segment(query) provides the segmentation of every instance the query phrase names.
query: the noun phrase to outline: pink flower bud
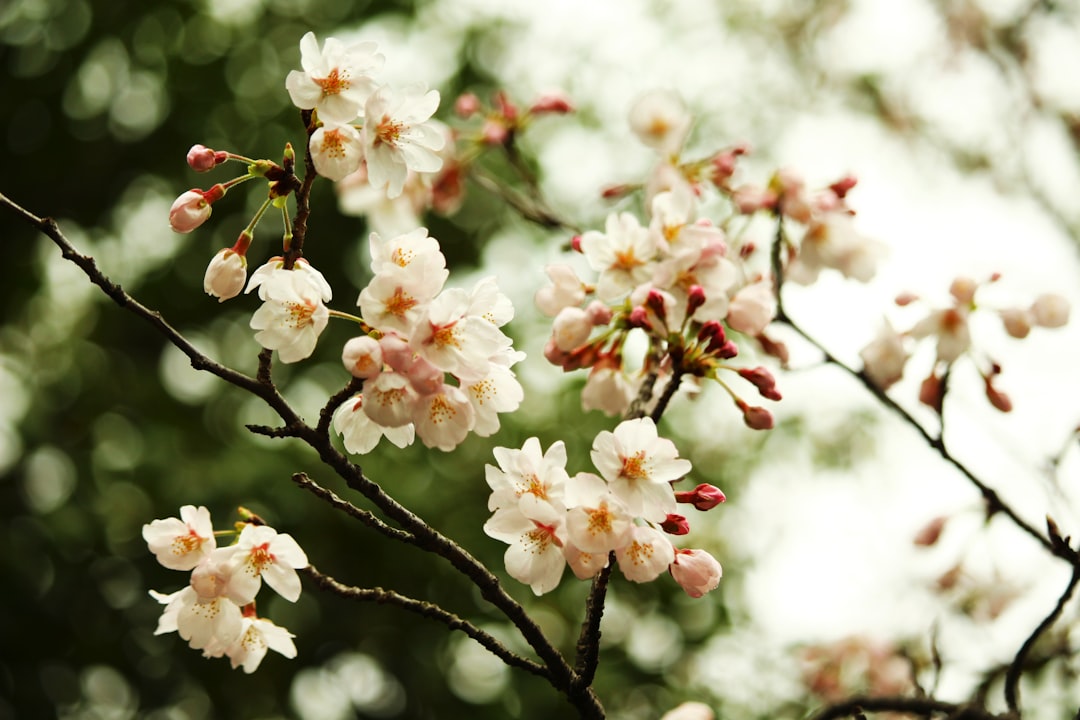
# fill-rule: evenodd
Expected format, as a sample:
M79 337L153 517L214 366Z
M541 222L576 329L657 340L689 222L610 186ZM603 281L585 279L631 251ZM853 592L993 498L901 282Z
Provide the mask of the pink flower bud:
M383 353L380 342L369 336L360 336L353 338L346 342L342 352L342 362L347 371L355 377L365 379L376 376L382 371L383 363Z
M481 136L484 143L488 145L495 146L503 145L508 141L510 134L509 129L503 123L496 119L486 119L483 124L481 130Z
M714 486L709 484L699 484L697 487L690 491L675 492L676 502L691 504L697 509L701 511L707 511L726 501L726 497L723 492Z
M947 516L939 516L932 520L917 533L913 541L916 546L925 547L929 547L935 545L940 537L948 518Z
M788 366L790 355L786 344L781 341L773 339L764 334L759 334L756 338L761 347L762 351L768 355L778 359L782 367L787 368Z
M407 340L391 331L378 340L381 349L383 362L399 373L405 373L411 364L414 353Z
M474 93L464 93L455 100L454 109L455 114L464 119L467 119L481 110L481 104L479 99Z
M722 344L726 339L726 334L722 324L715 320L707 320L701 327L698 333L698 339L703 342L709 342L716 340Z
M223 248L211 259L204 276L204 291L213 297L219 298L219 303L237 296L243 289L247 280L247 263L245 255L229 248Z
M778 199L776 193L768 189L755 186L743 185L736 189L732 196L732 200L740 213L745 214L752 214L763 209L773 209L776 205Z
M704 288L696 284L691 286L688 292L687 307L687 316L692 316L696 310L702 306L707 300Z
M190 167L198 172L205 172L213 168L225 160L227 154L223 152L217 152L200 144L196 144L191 147L187 154L187 162Z
M722 576L722 568L718 561L708 552L698 549L676 549L675 560L669 567L672 577L684 590L690 597L699 598L717 587Z
M648 312L644 306L638 306L633 308L627 318L627 323L630 327L651 330L652 326L648 319Z
M203 191L196 189L192 189L180 195L172 204L169 215L169 222L174 231L180 233L187 233L193 231L207 220L211 213L211 206Z
M1031 314L1028 310L1017 308L1008 308L999 311L999 315L1008 334L1014 338L1023 339L1030 333L1032 320Z
M838 198L843 199L845 198L847 193L857 184L857 180L854 176L848 175L830 185L829 188Z
M1070 308L1068 301L1062 296L1055 294L1044 294L1035 299L1030 309L1035 325L1048 328L1056 328L1065 325L1068 320Z
M577 252L581 253L583 252L581 244L583 238L579 235L574 235L571 239L570 243L571 249Z
M558 91L543 94L534 102L529 111L530 113L535 114L553 113L554 114L565 114L573 112L574 108L566 95Z
M593 325L586 311L578 307L566 307L559 311L553 322L552 329L552 337L557 348L564 352L569 352L587 342L592 330Z
M662 293L654 288L649 290L644 305L654 312L658 317L662 319L666 317L665 297Z
M894 301L896 305L903 307L912 303L919 299L918 295L910 292L904 292L896 296Z
M940 414L942 409L942 405L944 398L944 387L940 379L932 372L927 378L923 380L920 386L919 397L920 402L930 407Z
M977 284L973 279L965 277L958 277L951 283L949 291L959 304L964 305L969 305L973 300L975 292L977 288Z
M613 317L613 312L610 307L601 301L595 300L585 307L585 311L591 323L595 326L600 326L609 324Z
M676 514L668 514L665 520L661 523L660 527L669 534L679 536L688 534L690 529L688 520L684 516Z
M985 377L985 393L991 405L1001 412L1010 412L1013 408L1011 400L1007 394L995 388L992 382L992 377Z
M616 199L625 195L631 191L631 186L624 184L616 185L605 187L600 194L603 199Z
M766 367L760 366L752 369L743 368L738 370L739 375L754 385L762 396L771 400L778 401L782 399L781 394L775 389L775 379Z
M494 106L498 113L504 118L512 123L517 120L519 113L517 106L512 103L505 92L499 90L494 97Z
M750 406L741 399L737 401L737 405L743 414L744 423L752 429L759 430L773 429L775 423L774 417L770 411L762 407Z

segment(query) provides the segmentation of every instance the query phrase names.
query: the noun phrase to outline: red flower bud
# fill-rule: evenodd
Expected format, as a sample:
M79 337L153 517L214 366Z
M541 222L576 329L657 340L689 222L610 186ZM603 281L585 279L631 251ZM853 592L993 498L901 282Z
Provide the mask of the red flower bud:
M688 520L683 516L675 514L668 514L665 520L661 523L660 527L666 532L673 535L684 535L688 534L690 530Z
M464 93L456 99L454 106L454 112L463 119L467 119L481 110L481 104L479 99L474 93Z
M772 429L775 424L775 419L770 411L762 407L750 406L742 400L738 400L737 405L743 413L743 418L746 425L752 429L759 430L763 430Z
M743 368L738 370L739 375L750 382L755 385L761 395L769 400L780 401L782 397L775 387L775 380L769 370L760 366L752 369Z
M676 502L691 504L697 509L703 511L710 510L726 500L724 493L714 486L709 484L700 484L691 491L675 492Z
M691 285L688 293L687 308L687 316L692 316L696 310L702 306L706 301L706 296L703 288L699 285Z
M939 414L941 413L944 396L944 387L940 379L932 372L927 378L922 381L919 392L919 401L935 410Z

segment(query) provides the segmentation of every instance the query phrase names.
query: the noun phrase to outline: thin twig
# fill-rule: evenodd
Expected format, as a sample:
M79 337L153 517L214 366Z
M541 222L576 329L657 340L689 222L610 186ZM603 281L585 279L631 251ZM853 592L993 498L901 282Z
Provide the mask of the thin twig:
M1024 642L1007 670L1005 677L1004 693L1008 709L1019 717L1020 712L1019 703L1019 685L1026 658L1040 637L1054 624L1073 594L1080 580L1080 565L1074 565L1072 573L1068 584L1052 610L1035 629Z
M322 573L312 565L300 570L313 582L322 589L344 598L357 601L392 605L434 620L443 624L452 630L460 630L491 652L509 666L520 668L540 677L549 678L549 672L547 668L533 661L518 655L507 648L493 636L467 621L435 604L409 597L393 591L380 588L360 588L346 585L329 576Z
M854 715L859 712L897 712L919 717L929 717L933 714L943 714L951 718L970 720L995 720L1000 718L980 708L955 704L922 697L880 697L856 696L828 706L818 711L810 720L836 720Z
M309 477L306 473L300 472L292 474L291 479L301 488L313 494L334 507L387 537L406 543L413 543L415 538L412 534L392 527L381 520L372 513L356 506L341 498L330 490L320 485Z

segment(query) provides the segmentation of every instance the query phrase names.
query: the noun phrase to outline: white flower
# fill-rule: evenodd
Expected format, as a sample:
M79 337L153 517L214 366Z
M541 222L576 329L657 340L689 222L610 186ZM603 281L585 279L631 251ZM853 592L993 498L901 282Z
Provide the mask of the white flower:
M831 268L839 271L845 276L865 283L873 278L878 261L885 252L882 245L859 234L855 228L853 217L848 211L841 209L825 212L811 222L801 242L796 260L789 269L789 278L804 285L814 282L822 268Z
M436 270L433 264L416 262L403 267L390 266L377 272L369 283L360 293L357 303L366 322L383 332L395 331L407 336L412 333L427 306L439 292L448 274L445 268Z
M376 376L383 370L383 352L379 341L369 336L365 335L352 338L344 345L342 353L342 362L347 371L356 378L366 379Z
M655 236L646 228L641 226L636 217L628 212L608 215L605 225L605 232L589 231L581 237L581 247L591 267L600 273L596 289L597 298L607 301L618 297L651 278L654 260L658 250Z
M437 91L418 86L405 89L399 94L385 86L372 93L365 104L363 135L369 183L375 187L386 187L388 197L393 198L401 194L409 169L419 172L437 172L442 166L443 161L438 152L446 143L446 137L437 124L428 122L438 106L440 97Z
M308 143L312 159L318 174L334 181L339 181L358 170L364 159L364 147L360 133L353 125L327 122L313 132Z
M681 98L674 92L667 90L654 90L640 97L631 108L629 120L632 131L645 144L664 154L674 155L678 154L689 132L692 120Z
M904 349L903 338L893 328L889 321L885 320L876 338L859 352L864 364L864 371L873 383L882 389L887 389L901 378L908 356Z
M413 419L417 435L427 447L435 447L447 452L452 450L463 441L475 423L475 412L470 401L461 388L444 384L438 392L422 396L416 402Z
M363 410L364 394L357 394L338 407L333 416L333 427L342 437L344 445L347 451L354 454L365 454L371 451L384 436L396 446L402 448L412 444L415 434L412 423L397 427L386 427L373 420Z
M498 414L512 412L519 407L524 398L524 391L509 366L525 355L508 349L504 353L497 354L488 364L488 373L482 379L462 384L462 388L468 396L475 412L475 421L474 432L481 437L487 437L497 432L500 426Z
M468 314L472 303L468 292L458 288L451 288L438 296L427 306L424 313L418 321L409 339L409 344L418 354L443 371L453 374L463 382L475 382L489 375L490 358L510 347L511 341L496 325L480 316Z
M550 317L556 316L563 308L580 305L584 300L586 295L583 282L579 279L575 271L571 266L563 264L555 264L546 266L545 271L553 285L540 288L535 295L535 303L539 310L544 314Z
M726 319L729 326L733 329L748 335L756 336L762 333L766 327L776 315L777 306L773 291L771 282L766 279L762 279L739 290L730 302Z
M186 505L180 508L180 518L157 519L143 526L142 535L150 550L161 564L168 568L178 570L192 570L217 547L209 511L203 505L197 508L191 505Z
M432 297L439 292L448 274L445 258L441 251L440 244L436 238L429 236L426 228L421 227L386 239L375 232L370 233L368 244L372 271L377 274L388 270L403 269L413 266L413 271L422 267L422 273L435 283L441 276L442 281L438 282L439 288L431 293Z
M968 312L964 305L940 310L935 310L914 325L909 332L911 336L920 339L931 336L936 336L937 360L946 363L953 362L969 349L971 342L970 329L968 323Z
M241 634L224 652L230 659L232 668L243 667L244 672L249 674L255 671L265 656L268 649L272 649L287 658L295 658L297 651L292 639L294 635L266 619L255 617L243 617Z
M628 408L634 397L636 390L621 368L611 363L597 363L589 372L581 395L583 411L598 410L609 416L622 415Z
M347 46L335 38L328 38L320 50L315 34L309 31L300 41L302 71L291 71L286 78L286 87L294 105L302 109L316 109L322 119L346 123L356 118L370 94L375 90L377 84L369 73L379 70L384 62L384 56L376 52L376 43L368 42Z
M706 705L699 702L685 702L663 715L659 720L715 720L715 713Z
M517 507L522 496L529 495L544 501L561 501L568 475L565 469L567 458L565 446L561 440L555 442L543 453L538 438L532 437L526 440L520 450L502 447L494 447L493 454L499 466L485 465L485 478L492 491L488 504L488 510Z
M600 477L590 473L577 473L567 484L565 502L569 509L566 519L567 538L581 551L594 554L605 553L625 545L629 541L634 519L627 511L625 506Z
M532 495L524 495L517 507L497 510L484 526L485 533L491 537L510 544L503 557L510 576L530 586L536 595L541 595L557 587L567 562L562 551L563 542L560 537L564 513L562 509Z
M690 461L678 458L676 446L669 440L659 437L653 420L647 417L620 422L613 432L603 431L597 435L592 447L591 459L602 476L609 482L611 490L626 506L632 515L659 523L676 510L676 501L670 483L686 475L691 469Z
M629 542L615 550L617 562L622 573L629 580L640 583L652 581L669 568L675 557L675 551L666 534L651 527L643 526L634 526L631 530L631 538Z
M304 258L298 258L294 263L293 272L302 275L321 297L324 303L332 300L332 290L322 273L316 269ZM274 271L284 268L284 258L276 255L254 271L251 276L245 293L250 293L254 288L259 288L259 298L266 301L266 294L263 284L271 275Z
M296 570L308 566L307 556L290 535L277 533L276 529L263 525L247 524L242 531L236 544L222 549L223 554L228 551L224 561L230 563L233 572L232 585L243 594L253 598L260 586L263 579L278 593L287 600L294 603L301 593L301 583Z
M255 339L265 348L278 351L280 360L286 364L309 357L314 350L318 337L328 324L329 314L318 291L303 273L292 270L274 269L262 285L259 295L264 298L264 304L254 313L249 326L256 330Z
M151 591L151 595L160 602L167 603L154 635L175 631L195 649L204 650L205 655L218 656L239 637L243 627L241 608L234 602L223 596L203 599L190 585L168 596Z
M1038 296L1031 306L1030 311L1035 325L1048 328L1055 328L1064 326L1068 321L1070 306L1068 300L1057 294L1048 293Z
M247 260L245 255L236 252L229 248L223 248L211 259L204 276L204 291L211 296L219 298L219 303L236 296L242 291L247 280Z

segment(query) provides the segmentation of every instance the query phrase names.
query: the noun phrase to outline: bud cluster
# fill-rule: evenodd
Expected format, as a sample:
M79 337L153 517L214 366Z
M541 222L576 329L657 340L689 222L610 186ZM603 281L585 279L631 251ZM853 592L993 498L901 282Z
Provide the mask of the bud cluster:
M993 384L1003 368L996 361L976 356L973 348L970 319L975 312L987 310L998 316L1007 334L1018 339L1026 338L1033 327L1058 328L1067 323L1070 305L1062 296L1048 293L1041 295L1027 307L1011 307L993 310L984 308L975 301L978 288L997 282L1001 275L995 274L982 283L967 277L957 277L948 289L952 301L944 307L934 307L906 331L898 333L886 319L875 339L860 351L865 376L880 388L887 389L901 378L911 353L908 346L923 340L933 340L935 348L935 358L929 374L920 385L919 400L940 413L947 388L946 380L955 362L965 355L970 356L983 380L988 401L999 411L1008 412L1013 407L1010 398ZM905 293L896 298L897 305L908 306L920 300L916 295Z

